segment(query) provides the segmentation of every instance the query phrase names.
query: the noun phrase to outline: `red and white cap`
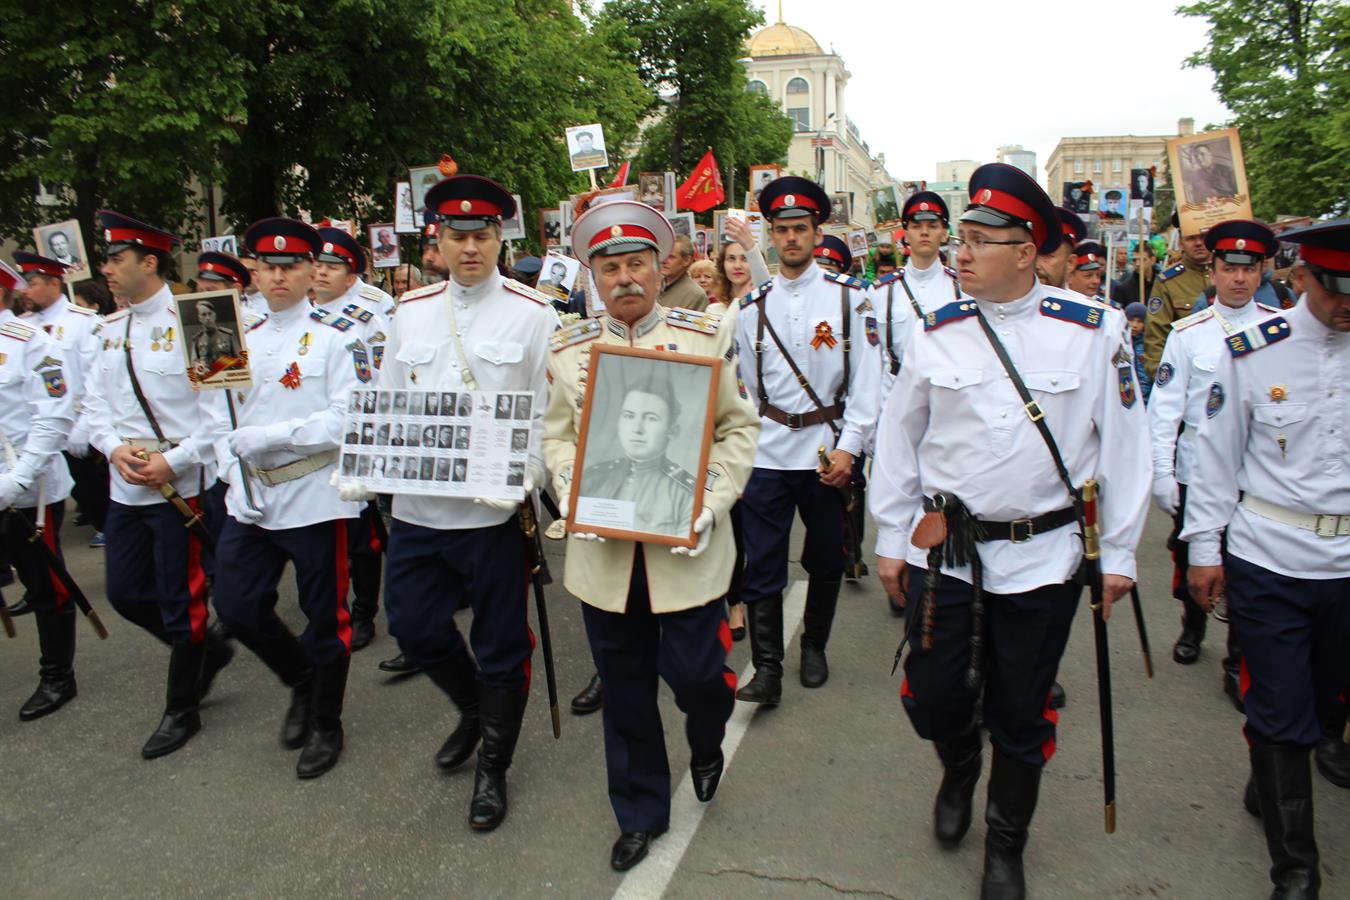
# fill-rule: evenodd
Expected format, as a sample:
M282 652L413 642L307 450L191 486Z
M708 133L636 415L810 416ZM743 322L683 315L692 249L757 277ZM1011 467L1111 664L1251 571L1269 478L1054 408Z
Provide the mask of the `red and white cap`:
M664 215L646 204L634 201L615 201L592 207L574 222L572 230L573 251L582 263L588 267L593 256L617 255L645 249L655 250L662 261L670 255L674 246L674 231Z

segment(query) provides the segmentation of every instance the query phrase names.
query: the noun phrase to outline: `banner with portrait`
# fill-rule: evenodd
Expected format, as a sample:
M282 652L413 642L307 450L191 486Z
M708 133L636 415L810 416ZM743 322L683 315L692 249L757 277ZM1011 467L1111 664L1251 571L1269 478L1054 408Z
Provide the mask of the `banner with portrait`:
M1182 234L1196 234L1218 223L1233 219L1252 219L1252 211L1241 147L1237 128L1230 128L1170 139L1167 143L1170 172Z

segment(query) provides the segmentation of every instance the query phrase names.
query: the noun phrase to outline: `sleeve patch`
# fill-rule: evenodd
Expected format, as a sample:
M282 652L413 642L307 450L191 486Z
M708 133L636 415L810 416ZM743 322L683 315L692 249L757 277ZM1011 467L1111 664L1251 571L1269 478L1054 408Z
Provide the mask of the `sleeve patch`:
M1219 413L1223 406L1225 401L1225 392L1223 387L1219 382L1214 382L1211 386L1206 402L1205 410L1207 418L1212 419Z
M1164 362L1158 368L1156 372L1154 383L1155 387L1164 387L1171 382L1174 376L1175 372L1173 365L1168 362Z
M1131 408L1135 404L1137 396L1135 388L1133 368L1122 366L1117 368L1119 387L1119 393L1122 406L1127 409Z

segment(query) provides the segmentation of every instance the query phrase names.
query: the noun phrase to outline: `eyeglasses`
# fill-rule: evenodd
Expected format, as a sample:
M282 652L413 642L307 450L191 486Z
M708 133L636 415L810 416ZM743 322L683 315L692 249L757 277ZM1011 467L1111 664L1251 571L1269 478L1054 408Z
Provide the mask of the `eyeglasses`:
M963 247L968 247L973 253L980 254L989 246L1014 246L1032 242L1024 240L1010 240L998 241L986 239L977 235L969 238L952 237L949 242L950 246L958 251Z

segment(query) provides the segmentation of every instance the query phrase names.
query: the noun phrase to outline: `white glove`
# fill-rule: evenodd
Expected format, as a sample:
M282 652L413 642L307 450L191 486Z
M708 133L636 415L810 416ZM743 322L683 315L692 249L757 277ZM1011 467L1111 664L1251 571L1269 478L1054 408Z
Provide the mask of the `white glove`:
M339 482L338 486L340 498L345 501L352 502L364 502L375 499L376 495L362 481L349 479Z
M252 508L245 499L237 513L238 520L244 524L256 524L262 521L264 517L265 505L259 496L255 494Z
M594 533L580 532L575 532L570 535L575 539L581 541L602 543L606 542L605 538Z
M69 435L64 449L67 453L76 458L85 458L90 450L88 428L77 424L72 430Z
M675 555L686 555L693 559L700 556L707 548L714 523L714 513L705 505L693 525L694 530L698 537L696 546L692 548L686 547L671 547L671 553Z
M7 509L15 504L26 489L11 472L0 475L0 510Z
M243 426L232 431L227 438L230 449L233 454L243 460L256 463L258 458L276 448L265 426Z
M1155 477L1152 487L1152 496L1159 509L1169 515L1175 515L1179 506L1180 498L1179 486L1173 474Z
M513 511L520 506L520 502L495 498L477 497L474 500L475 505L481 505L498 511L509 512ZM536 476L533 470L527 467L523 485L527 500L536 487Z

